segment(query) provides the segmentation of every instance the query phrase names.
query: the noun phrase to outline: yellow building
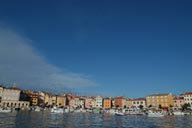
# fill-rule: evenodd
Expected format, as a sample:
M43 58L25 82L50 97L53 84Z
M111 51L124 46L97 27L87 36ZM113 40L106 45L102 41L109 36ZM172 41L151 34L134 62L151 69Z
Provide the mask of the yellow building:
M49 92L44 92L44 103L47 107L48 106L52 105L52 94L48 93Z
M31 95L30 96L31 100L29 101L31 101L31 105L35 105L34 106L38 105L38 95L34 94L33 94Z
M148 95L146 98L148 108L150 106L155 107L157 108L161 106L163 108L170 108L168 107L173 106L173 95L170 93L164 93L160 94L156 94Z
M107 108L111 108L112 101L111 98L104 98L103 101L103 108L106 109Z
M56 104L58 106L65 106L66 104L66 97L64 96L57 95L57 99Z
M126 106L127 108L131 108L132 106L132 99L128 99L130 98L126 99Z

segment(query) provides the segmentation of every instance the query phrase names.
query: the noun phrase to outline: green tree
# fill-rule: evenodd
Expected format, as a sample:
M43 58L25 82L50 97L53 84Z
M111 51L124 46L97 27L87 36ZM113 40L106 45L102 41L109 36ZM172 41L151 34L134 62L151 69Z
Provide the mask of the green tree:
M162 107L161 103L160 105L159 103L159 109L163 108Z
M183 111L188 109L189 106L190 108L190 104L189 103L185 103L182 107L182 109Z
M147 107L151 108L153 106L151 104Z
M143 108L143 105L139 105L139 107L142 111Z
M172 106L174 105L169 105L170 108L174 107Z

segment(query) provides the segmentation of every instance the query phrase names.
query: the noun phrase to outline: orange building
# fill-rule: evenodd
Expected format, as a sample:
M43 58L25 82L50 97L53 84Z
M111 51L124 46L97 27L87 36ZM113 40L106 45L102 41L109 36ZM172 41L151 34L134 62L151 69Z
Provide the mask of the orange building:
M153 94L146 97L147 105L148 107L151 106L158 108L160 106L163 108L170 108L168 107L173 106L173 97L171 93L164 93L160 94Z
M111 98L104 98L103 101L103 107L104 109L111 108L112 101Z
M122 96L118 96L113 99L114 101L114 106L112 107L118 107L122 108L126 106L126 99Z

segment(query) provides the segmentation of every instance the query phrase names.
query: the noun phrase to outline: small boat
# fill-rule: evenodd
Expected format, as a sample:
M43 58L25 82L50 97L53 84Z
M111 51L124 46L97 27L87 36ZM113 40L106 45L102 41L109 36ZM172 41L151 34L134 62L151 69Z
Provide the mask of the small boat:
M52 113L64 113L63 108L58 108L54 106L51 110Z
M147 116L150 117L163 117L164 115L160 112L158 112L148 111Z
M119 116L123 116L125 114L121 112L115 112L115 115Z
M180 111L174 111L173 114L176 115L185 115L185 113Z
M7 113L11 112L11 109L8 109L0 108L0 113Z
M40 107L36 107L34 110L37 112L41 111Z

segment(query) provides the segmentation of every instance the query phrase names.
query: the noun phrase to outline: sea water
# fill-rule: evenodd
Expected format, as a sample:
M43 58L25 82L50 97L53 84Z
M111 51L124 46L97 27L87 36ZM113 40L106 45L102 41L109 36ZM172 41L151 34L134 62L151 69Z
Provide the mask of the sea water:
M82 113L69 113L59 114L47 112L35 112L31 111L33 112L22 112L4 113L0 113L0 128L192 128L192 115L180 116L170 116L151 118L153 117L148 117L144 115L131 115L119 116L107 114Z

